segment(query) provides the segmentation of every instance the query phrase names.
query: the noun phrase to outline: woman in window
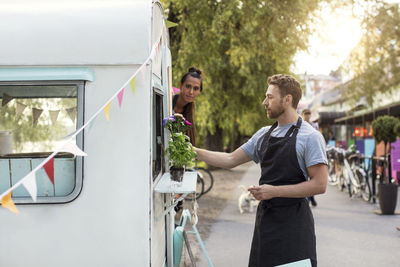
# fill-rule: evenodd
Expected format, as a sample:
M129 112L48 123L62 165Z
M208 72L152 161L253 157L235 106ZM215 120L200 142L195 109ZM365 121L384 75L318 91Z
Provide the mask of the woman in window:
M181 80L180 87L180 93L174 96L172 104L174 113L178 113L183 115L188 121L192 123L192 127L188 130L186 134L190 137L192 143L195 147L196 143L196 133L194 119L194 102L197 97L202 91L202 79L201 74L202 72L194 67L190 67L187 73L184 74Z

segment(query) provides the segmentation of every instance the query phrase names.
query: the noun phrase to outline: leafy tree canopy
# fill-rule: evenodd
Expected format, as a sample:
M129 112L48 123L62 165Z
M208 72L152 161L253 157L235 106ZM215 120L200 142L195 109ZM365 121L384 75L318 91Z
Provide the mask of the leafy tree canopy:
M306 49L308 37L311 31L310 22L313 18L313 12L317 10L321 1L315 0L291 1L286 0L266 1L211 0L205 1L183 0L177 1L163 0L169 20L179 24L170 30L171 48L173 60L173 79L175 85L179 85L180 79L190 66L195 66L201 68L204 74L204 90L196 101L196 126L199 130L200 136L213 135L217 130L222 130L226 139L231 143L239 136L249 136L261 127L270 123L261 104L267 88L267 78L273 74L282 73L290 73L289 68L293 62L293 58L297 51Z

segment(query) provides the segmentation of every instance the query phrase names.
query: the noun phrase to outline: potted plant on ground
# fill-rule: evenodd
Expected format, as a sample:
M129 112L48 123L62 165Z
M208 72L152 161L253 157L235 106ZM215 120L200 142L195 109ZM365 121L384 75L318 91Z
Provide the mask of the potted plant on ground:
M390 154L391 150L389 145L389 150L387 154L387 145L392 143L392 142L396 141L397 135L395 129L400 121L396 117L390 116L385 115L378 118L372 122L373 134L375 138L377 143L384 141L384 161L383 177L380 181L378 185L379 199L379 203L381 210L382 214L394 214L397 202L397 185L393 183L392 184ZM388 175L386 175L386 166L388 169Z
M168 129L170 133L170 138L166 152L168 154L170 163L170 174L173 181L181 182L182 181L185 168L193 164L193 161L196 156L196 152L194 150L189 137L184 133L193 125L178 113L174 115L164 119L163 123L164 127Z

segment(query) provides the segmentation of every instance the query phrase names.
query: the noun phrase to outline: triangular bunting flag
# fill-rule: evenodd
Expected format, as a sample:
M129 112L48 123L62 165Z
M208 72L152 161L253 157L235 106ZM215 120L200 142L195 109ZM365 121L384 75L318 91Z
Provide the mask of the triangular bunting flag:
M66 143L60 151L67 152L68 152L77 156L87 156L87 153L86 153L79 148L74 142L75 141L71 141L71 142Z
M43 167L49 178L52 183L54 184L54 158L51 158Z
M179 25L178 24L170 21L166 20L166 27L169 28L175 27Z
M104 109L105 115L108 122L110 120L109 116L109 112L111 104L111 100L106 106Z
M38 120L41 115L43 111L44 110L33 108L32 108L33 124L33 126L36 126L38 122Z
M11 195L12 195L12 191L10 191L6 196L5 195L1 201L1 205L5 208L9 209L11 212L15 213L19 213L18 208L17 210L16 206L12 200Z
M32 198L35 203L37 199L37 189L36 178L35 173L29 173L25 178L24 176L23 181L22 183L26 190L28 191Z
M74 124L76 117L76 112L77 114L76 107L74 107L72 108L66 109L66 111L68 115Z
M13 97L5 93L3 93L2 102L2 107L6 105L13 99Z
M135 92L136 78L136 76L132 78L130 82L130 85L134 96Z
M21 115L27 106L19 102L16 102L16 115L17 117Z
M49 110L49 114L51 121L53 125L56 123L60 110Z
M119 105L120 109L122 105L123 95L124 97L124 88L122 88L122 90L118 93L117 97Z

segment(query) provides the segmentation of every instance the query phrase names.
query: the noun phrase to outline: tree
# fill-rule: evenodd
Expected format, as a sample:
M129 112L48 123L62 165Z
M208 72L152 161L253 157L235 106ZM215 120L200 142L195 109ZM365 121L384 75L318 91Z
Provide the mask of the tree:
M373 101L377 91L382 92L389 92L400 85L400 13L399 4L390 4L379 1L367 1L368 5L366 11L363 22L363 26L365 33L362 37L359 43L352 51L349 58L343 67L346 72L353 73L353 78L349 83L346 92L348 98L356 101L362 96L366 96L368 104L373 108Z
M204 140L204 144L207 148L215 150L222 150L224 139L225 144L235 148L238 144L242 136L252 135L259 127L272 123L267 118L261 104L265 94L268 76L278 73L290 73L289 69L298 50L305 49L310 31L309 23L312 19L311 13L316 10L320 1L316 0L294 1L264 1L212 0L204 1L184 0L178 1L164 0L164 5L167 9L169 20L176 22L178 26L171 30L171 48L174 68L173 79L175 84L179 84L181 75L191 66L200 67L204 73L204 91L198 98L196 105L196 124L200 138Z
M400 123L399 119L395 117L386 115L384 116L378 117L377 119L372 122L373 133L377 143L384 142L384 152L385 162L387 162L387 150L387 145L391 143L396 141L397 135L397 133L395 129ZM391 169L391 165L389 160L388 164L389 168L389 172ZM388 153L390 156L390 150L391 152L390 144ZM389 183L391 183L391 177L389 177ZM382 179L381 182L382 184Z

